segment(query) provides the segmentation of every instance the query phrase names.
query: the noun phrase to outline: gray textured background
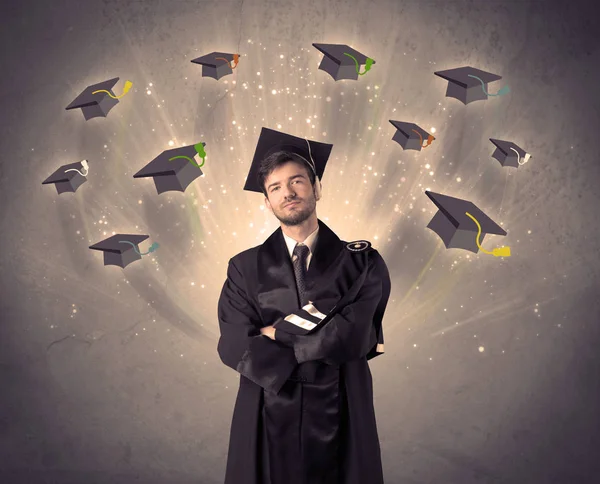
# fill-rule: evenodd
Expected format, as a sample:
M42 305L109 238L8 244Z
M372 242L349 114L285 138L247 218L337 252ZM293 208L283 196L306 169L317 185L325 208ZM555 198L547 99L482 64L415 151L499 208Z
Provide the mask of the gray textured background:
M1 174L0 483L222 483L238 376L218 360L216 306L229 257L266 239L278 226L258 195L241 191L262 125L335 144L323 181L324 198L318 205L318 215L344 240L368 239L382 252L392 275L392 294L385 320L386 354L373 360L376 406L387 483L466 484L470 483L567 484L599 482L599 252L600 160L598 153L600 53L598 9L593 2L555 1L204 1L2 1ZM423 192L425 188L473 201L509 232L507 237L488 236L483 247L511 246L513 256L504 260L445 248L426 226L436 209ZM206 173L184 192L158 195L151 180L133 180L132 175L166 148L206 141ZM511 94L466 106L445 96L445 83L432 72L469 64L504 76L489 91L510 85ZM335 82L317 67L321 59L312 42L346 43L377 60L372 70L357 81ZM158 251L124 269L103 266L102 255L87 247L115 232L145 233L162 245ZM81 113L64 109L85 86L117 76L134 87L106 117L85 122ZM436 141L426 151L405 153L392 139L391 119L410 121L436 130ZM91 174L76 194L61 194L40 183L60 165L88 158ZM191 59L215 50L242 53L237 70L219 82L204 77ZM520 169L502 168L491 156L490 136L514 141L534 156Z

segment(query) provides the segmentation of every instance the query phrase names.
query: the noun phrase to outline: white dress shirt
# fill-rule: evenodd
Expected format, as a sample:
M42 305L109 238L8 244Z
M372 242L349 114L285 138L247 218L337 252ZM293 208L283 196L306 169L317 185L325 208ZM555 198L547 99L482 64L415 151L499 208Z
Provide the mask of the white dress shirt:
M314 248L315 248L319 228L317 225L317 229L310 234L301 244L306 245L309 249L309 253L307 257L306 264L306 270L308 270L309 265L312 258ZM289 252L290 258L292 258L294 249L298 242L292 238L288 236L282 231Z

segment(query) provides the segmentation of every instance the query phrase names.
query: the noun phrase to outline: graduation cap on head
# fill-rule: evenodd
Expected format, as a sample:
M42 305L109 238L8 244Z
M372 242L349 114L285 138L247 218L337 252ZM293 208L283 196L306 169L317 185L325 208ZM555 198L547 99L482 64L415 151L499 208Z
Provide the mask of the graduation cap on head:
M232 70L236 68L239 61L239 54L235 54L216 52L212 52L212 53L202 56L191 61L193 63L199 64L203 66L202 71L202 77L210 77L218 80L227 75L232 74Z
M89 171L89 166L87 160L82 160L81 162L64 165L59 168L41 184L55 184L58 194L66 192L75 192L81 185L87 181L87 175Z
M142 258L140 257L153 252L160 247L158 243L153 243L147 252L141 253L137 245L150 237L146 235L116 234L88 248L94 250L99 250L104 252L104 266L115 265L124 268L131 263Z
M119 79L118 77L96 84L89 86L66 107L66 110L76 109L81 108L86 121L96 117L106 117L108 113L119 101L118 99L123 96L128 92L132 85L131 81L126 81L123 94L120 96L114 96L112 89Z
M322 177L333 146L332 144L328 144L305 139L263 127L261 131L247 179L243 190L263 193L258 180L259 169L262 161L270 155L278 151L285 151L294 153L305 159L309 169L313 171L319 181L315 180L317 187L317 197L320 198L320 181Z
M345 79L357 80L359 75L363 75L370 70L371 66L376 62L372 59L367 57L361 53L344 44L330 44L312 43L314 47L324 54L324 56L318 68L328 73L337 81ZM365 71L360 73L360 66L365 64Z
M164 151L134 175L134 178L138 178L153 177L158 194L168 191L177 191L184 192L188 185L197 178L203 174L201 168L205 162L204 161L199 166L194 159L196 155L200 155L203 160L206 155L204 150L205 142Z
M442 71L434 72L434 74L448 81L446 96L457 99L466 105L477 100L485 100L489 96L500 96L510 92L509 86L504 86L497 94L492 94L487 91L487 84L503 77L468 66Z
M413 123L390 120L388 121L395 127L397 131L392 139L401 145L406 150L415 150L419 151L423 148L428 147L435 138L430 134L417 125Z
M476 206L472 202L432 192L426 191L427 195L439 209L427 227L435 232L442 240L447 248L458 248L477 253L478 249L487 254L506 257L511 256L509 247L494 248L491 253L481 247L481 242L486 234L507 235L505 231Z
M526 163L530 159L531 155L512 142L494 139L490 138L490 141L497 147L492 156L492 157L498 160L502 166L506 166L517 167Z

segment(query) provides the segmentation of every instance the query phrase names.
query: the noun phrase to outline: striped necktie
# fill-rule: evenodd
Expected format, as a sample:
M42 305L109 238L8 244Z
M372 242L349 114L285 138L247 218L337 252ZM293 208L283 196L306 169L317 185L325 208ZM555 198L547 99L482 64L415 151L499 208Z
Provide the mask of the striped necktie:
M309 252L309 248L305 245L301 244L297 244L294 249L293 254L293 261L294 271L298 292L300 307L303 307L307 302L305 299L305 294L306 288L305 284L306 268L306 262Z

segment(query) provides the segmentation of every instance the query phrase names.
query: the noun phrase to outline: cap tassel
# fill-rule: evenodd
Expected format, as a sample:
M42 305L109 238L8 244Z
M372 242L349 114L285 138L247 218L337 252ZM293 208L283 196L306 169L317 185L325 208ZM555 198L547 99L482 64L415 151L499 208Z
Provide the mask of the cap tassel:
M367 57L365 63L365 70L362 74L360 71L360 65L355 57L348 53L343 54L353 59L355 63L356 67L356 71L358 75L363 75L367 73L371 68L372 64L373 66L374 60L372 59Z
M498 91L498 93L494 94L488 93L486 90L484 81L480 78L476 76L469 74L468 73L468 77L474 78L480 81L482 88L483 92L488 96L501 96L509 93L511 91L510 90L509 86L505 86Z
M142 253L139 252L137 245L133 243L130 241L119 241L119 243L127 243L131 245L136 253L141 256L146 255L155 251L160 247L158 243L156 242L152 243L150 247L149 248L148 252Z
M87 177L87 176L89 172L89 166L87 160L83 160L79 163L81 163L82 167L85 171L85 173L83 173L77 169L75 168L65 170L65 173L68 172L74 171L85 177Z
M485 250L481 245L479 240L482 232L481 226L474 216L467 212L464 213L474 221L478 228L478 234L477 232L476 242L478 247L483 253L490 254L496 257L510 257L511 254L510 247L504 246L499 248L495 248L492 252Z
M427 143L425 144L423 144L423 138L421 134L417 130L413 129L411 130L416 133L419 136L420 140L421 147L424 148L428 147L432 142L434 140L436 138L429 134L428 135Z
M234 65L232 66L230 61L227 59L223 57L216 57L215 60L223 60L227 62L232 70L236 68L239 61L239 54L233 54L233 57Z
M510 151L511 150L517 154L518 160L517 159L518 165L523 165L529 161L529 158L532 156L528 153L526 153L524 157L524 160L521 164L521 158L520 154L517 150L512 147L510 147Z
M206 153L204 149L205 143L201 142L194 145L194 147L197 153L202 159L202 164L198 165L193 159L187 156L181 155L176 156L168 159L171 161L177 159L186 159L193 165L200 168L204 165L205 161Z
M128 93L131 88L133 83L130 80L126 81L123 89L123 93L119 96L114 96L110 91L106 90L101 90L93 91L92 94L101 93L99 92L104 92L108 94L108 96L114 99L119 99L121 98Z

